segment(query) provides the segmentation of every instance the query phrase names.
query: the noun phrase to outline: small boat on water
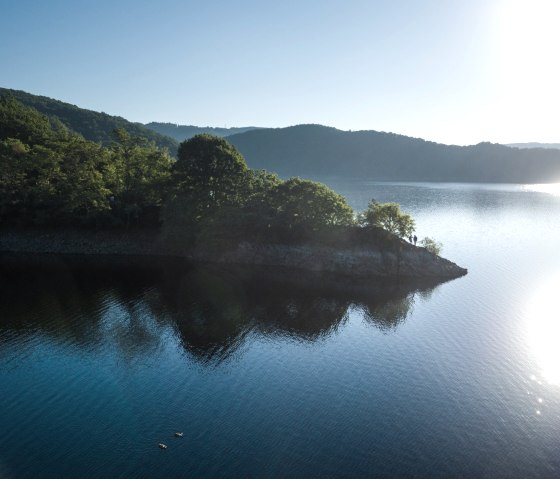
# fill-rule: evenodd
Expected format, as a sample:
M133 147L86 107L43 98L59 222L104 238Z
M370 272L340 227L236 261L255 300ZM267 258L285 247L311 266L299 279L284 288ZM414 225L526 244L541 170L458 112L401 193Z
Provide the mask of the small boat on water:
M168 446L162 443L159 443L158 445L160 449L167 449L168 447Z
M175 437L181 438L185 435L184 434L183 432L175 432Z

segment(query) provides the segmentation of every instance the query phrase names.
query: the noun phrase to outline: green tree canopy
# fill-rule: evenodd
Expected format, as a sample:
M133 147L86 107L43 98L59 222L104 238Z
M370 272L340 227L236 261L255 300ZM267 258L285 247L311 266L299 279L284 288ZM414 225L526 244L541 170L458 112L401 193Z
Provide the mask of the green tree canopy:
M344 198L323 184L297 178L281 181L277 176L262 172L256 172L252 176L246 202L242 206L234 208L221 208L216 217L215 231L221 231L221 235L237 236L255 241L296 241L312 238L319 231L324 232L330 228L354 224L353 212Z
M8 95L0 97L0 138L10 138L17 139L27 144L43 143L55 136L50 122L48 118L32 108L24 106L11 96Z
M139 222L148 218L150 223L157 222L157 215L165 198L171 171L172 161L166 149L160 149L153 143L141 137L135 137L122 128L114 130L114 139L111 149L111 166L108 179L113 195L113 206L115 214L128 226L132 220Z
M0 220L10 223L51 225L64 224L122 224L130 219L130 214L126 217L127 212L136 211L136 218L147 217L146 212L152 213L147 223L157 225L159 209L165 191L164 182L170 175L171 161L166 151L158 149L152 144L132 138L124 131L119 134L113 148L109 149L85 139L80 135L69 131L59 122L49 119L32 108L24 106L11 97L0 98Z
M191 191L195 193L199 201L203 202L205 207L211 207L231 203L239 203L243 201L243 195L249 179L249 170L242 155L229 143L225 139L206 134L200 134L180 144L178 152L178 159L173 168L172 181L181 192Z
M437 241L432 238L428 237L424 237L420 242L420 245L424 247L425 249L434 254L439 256L440 255L443 248L443 247L442 243Z
M363 222L367 225L380 227L387 231L400 237L408 237L415 231L415 223L413 218L409 215L401 212L400 207L398 203L380 203L374 200L371 200L366 211L362 215Z
M53 125L57 123L64 128L80 134L86 139L92 142L101 144L105 147L110 147L114 138L113 133L116 128L124 129L133 137L143 137L154 143L163 149L167 148L171 155L176 155L178 144L174 139L161 135L139 123L129 122L123 118L81 108L74 105L50 98L31 94L23 91L0 88L0 96L9 96L28 107L47 116Z
M282 182L276 175L261 171L252 171L248 169L242 156L224 139L202 134L182 143L179 148L179 158L173 169L172 182L175 186L174 194L168 199L164 212L164 226L165 236L174 242L188 245L198 241L206 242L218 238L234 241L242 239L275 239L294 240L304 238L321 229L354 224L353 212L344 198L321 183L294 178Z
M332 190L322 183L296 178L292 178L275 186L269 193L269 203L271 207L273 216L272 220L275 225L289 229L305 228L311 230L317 230L321 228L332 226L348 226L354 223L353 211L347 203L344 197Z
M239 208L245 204L252 189L259 190L259 184L264 185L267 181L252 174L248 168L242 155L224 139L206 134L201 134L179 144L178 159L172 169L171 182L173 190L166 203L163 212L164 235L175 244L191 245L201 236L211 235L226 227L225 223L235 222L229 215L230 209L238 222L240 213Z

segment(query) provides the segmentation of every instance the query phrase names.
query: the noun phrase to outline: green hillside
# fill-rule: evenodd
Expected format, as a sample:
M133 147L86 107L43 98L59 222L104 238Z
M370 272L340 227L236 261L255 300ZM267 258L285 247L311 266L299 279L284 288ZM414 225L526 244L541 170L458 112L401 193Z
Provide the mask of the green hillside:
M159 213L167 194L167 187L173 162L166 150L131 135L123 129L116 130L110 147L87 140L81 135L66 128L61 122L17 101L12 95L0 96L0 225L35 226L57 226L66 225L96 227L157 227L159 223Z
M362 178L391 181L507 182L520 183L560 182L560 151L551 149L519 149L497 144L485 143L469 146L445 145L391 133L372 131L344 131L319 125L299 125L293 127L274 129L261 129L230 136L228 140L244 155L249 166L253 168L263 168L285 176L297 175L312 178L323 178L328 176Z
M176 155L178 144L175 140L166 136L159 134L139 123L130 122L121 117L109 115L105 113L80 108L74 105L50 98L31 94L24 91L0 88L0 95L10 95L23 104L33 108L51 118L56 118L71 130L80 134L86 139L107 146L113 141L113 131L118 128L126 130L133 137L143 137L154 142L157 146L167 148L172 155Z
M86 139L107 146L112 143L114 129L123 128L133 137L145 137L160 147L166 147L172 155L176 155L178 142L200 133L208 133L218 137L230 134L227 138L244 155L249 167L273 171L285 177L296 176L319 179L329 176L363 178L392 181L508 182L515 183L543 183L560 181L560 150L549 148L520 148L488 143L466 146L445 145L392 133L373 131L344 131L319 125L302 125L276 129L248 127L231 129L155 123L145 125L130 122L122 118L88 110L56 100L19 91L0 88L0 95L9 94L22 103L60 122L72 131L79 133Z

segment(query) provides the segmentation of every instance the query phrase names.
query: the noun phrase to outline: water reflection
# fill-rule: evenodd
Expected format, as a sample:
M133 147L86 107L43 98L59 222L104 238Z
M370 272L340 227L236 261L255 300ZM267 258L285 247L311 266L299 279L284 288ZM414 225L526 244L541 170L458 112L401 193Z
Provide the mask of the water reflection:
M538 287L528 304L527 313L527 338L537 362L541 369L543 377L551 384L560 384L560 350L558 346L560 342L560 317L558 313L558 304L557 295L560 290L560 274L549 278Z
M393 331L405 320L412 310L415 294L409 294L404 297L398 298L388 299L382 302L371 303L368 301L363 304L362 309L364 317L369 323L373 324L378 328L384 332L389 332Z
M311 341L330 335L347 321L349 307L359 308L368 322L384 332L395 330L409 315L414 301L414 288L400 284L361 283L353 286L347 279L290 277L252 270L219 270L153 265L125 267L81 265L54 259L42 264L3 266L0 287L1 314L0 343L21 340L21 335L45 335L58 341L88 349L111 348L128 361L162 347L170 337L179 342L189 355L205 362L222 362L236 352L250 334L281 335L299 341ZM430 294L427 288L421 294Z

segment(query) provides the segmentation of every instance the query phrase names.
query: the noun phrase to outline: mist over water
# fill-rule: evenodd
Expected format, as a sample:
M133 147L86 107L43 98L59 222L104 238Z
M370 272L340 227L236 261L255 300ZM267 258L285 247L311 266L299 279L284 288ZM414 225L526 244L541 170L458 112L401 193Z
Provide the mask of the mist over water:
M357 209L364 209L369 199L400 202L402 210L415 216L418 237L430 236L443 243L443 256L470 270L468 276L430 288L412 291L390 285L353 292L347 288L302 287L231 271L227 273L198 268L82 266L54 259L32 267L4 263L0 283L0 477L348 477L356 476L485 477L553 477L559 475L560 379L559 327L556 296L560 282L560 227L560 197L550 191L519 185L393 184L352 181L327 181ZM157 448L159 441L169 445L165 452ZM184 438L173 438L174 431L184 431Z

